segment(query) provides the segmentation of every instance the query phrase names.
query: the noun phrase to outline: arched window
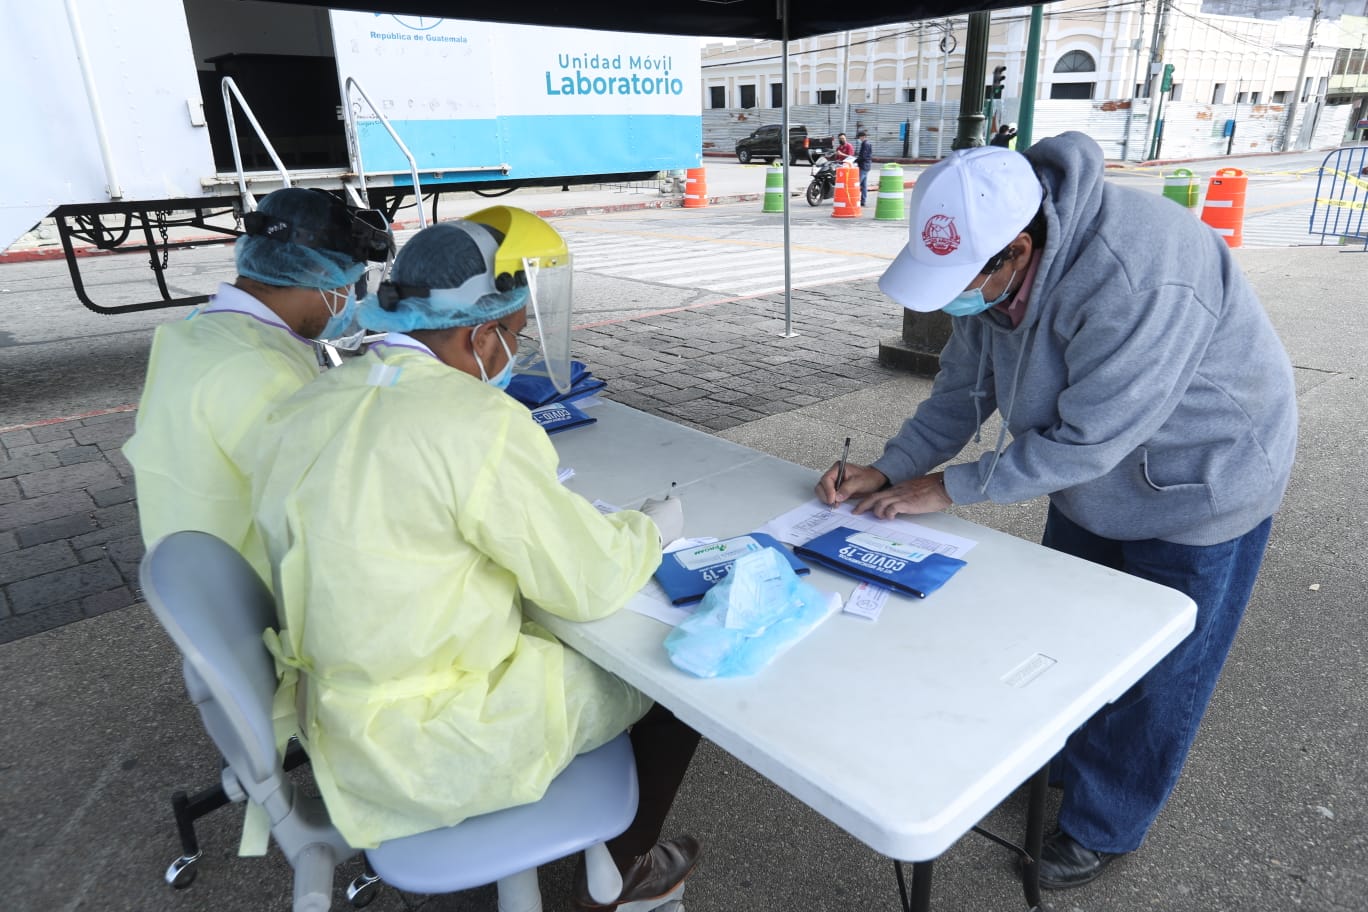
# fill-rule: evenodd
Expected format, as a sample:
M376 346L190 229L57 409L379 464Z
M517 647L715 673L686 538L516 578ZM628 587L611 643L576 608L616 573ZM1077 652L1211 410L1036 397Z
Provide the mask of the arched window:
M1072 50L1061 56L1054 68L1054 73L1073 73L1096 72L1096 65L1093 57L1085 51L1079 50Z

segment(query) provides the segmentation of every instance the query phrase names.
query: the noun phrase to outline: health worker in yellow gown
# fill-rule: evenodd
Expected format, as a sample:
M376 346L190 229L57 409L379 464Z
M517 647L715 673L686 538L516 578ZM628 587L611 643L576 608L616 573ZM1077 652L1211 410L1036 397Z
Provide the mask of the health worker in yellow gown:
M523 598L564 619L591 621L618 611L651 576L661 558L661 543L680 536L683 510L674 498L605 516L557 481L558 454L526 408L504 392L527 320L530 274L538 314L568 313L571 262L563 240L546 222L520 209L498 207L417 232L398 254L389 280L360 305L361 324L387 334L366 352L293 394L268 416L254 488L255 514L275 570L281 629L266 638L285 672L276 705L297 707L300 735L332 820L352 845L364 847L537 799L577 754L599 747L631 726L642 794L635 823L608 846L624 875L622 902L665 895L693 871L700 847L690 836L660 842L660 831L699 736L627 684L589 662L522 615ZM576 909L612 909L590 899L581 877L573 902Z
M386 218L377 210L358 210L319 190L287 188L266 195L257 210L244 216L244 233L235 244L236 281L222 284L211 301L184 320L160 326L155 333L134 434L122 449L134 471L141 531L146 545L174 531L197 530L214 534L236 548L268 583L271 569L252 523L248 466L254 461L261 421L267 409L319 375L314 338L336 338L355 316L354 286L369 260L384 262L394 247Z

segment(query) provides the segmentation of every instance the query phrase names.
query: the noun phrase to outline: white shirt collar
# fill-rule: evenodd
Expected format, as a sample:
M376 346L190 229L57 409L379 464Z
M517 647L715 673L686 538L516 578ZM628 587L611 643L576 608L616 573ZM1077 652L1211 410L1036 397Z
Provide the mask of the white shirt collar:
M288 326L275 312L250 294L229 283L221 283L216 293L207 304L200 309L200 314L224 311L242 313L262 321L292 332Z

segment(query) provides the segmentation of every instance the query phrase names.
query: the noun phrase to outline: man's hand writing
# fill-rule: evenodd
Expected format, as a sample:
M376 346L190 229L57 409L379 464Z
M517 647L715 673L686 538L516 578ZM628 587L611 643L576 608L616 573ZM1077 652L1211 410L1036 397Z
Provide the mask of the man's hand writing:
M875 492L859 500L854 510L855 514L870 512L880 519L890 519L900 514L922 514L940 511L954 504L944 488L943 473L939 472L911 479ZM848 480L843 490L850 486Z
M836 506L851 498L877 491L887 485L888 479L883 473L871 467L847 463L845 469L845 477L838 492L836 488L836 480L839 469L839 463L832 466L820 479L815 489L816 494L819 499L830 506Z

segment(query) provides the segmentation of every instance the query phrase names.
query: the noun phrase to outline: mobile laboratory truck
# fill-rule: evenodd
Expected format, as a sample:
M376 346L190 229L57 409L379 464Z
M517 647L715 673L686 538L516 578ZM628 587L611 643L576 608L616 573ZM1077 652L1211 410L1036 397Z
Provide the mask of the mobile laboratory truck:
M526 26L324 9L249 0L48 0L6 4L6 28L0 32L0 77L10 99L9 133L0 146L0 251L48 217L55 223L78 299L97 313L119 313L205 301L175 274L171 253L214 234L230 239L260 197L282 186L319 187L385 211L393 219L405 200L429 198L433 211L442 192L465 191L495 196L520 187L645 180L662 171L699 167L702 147L698 44L689 38ZM147 256L156 289L144 302L101 305L81 279L77 245Z

